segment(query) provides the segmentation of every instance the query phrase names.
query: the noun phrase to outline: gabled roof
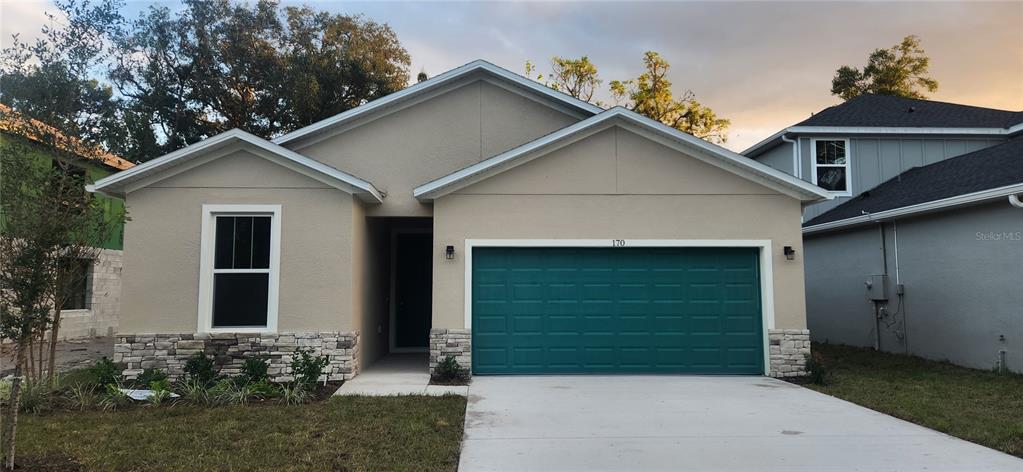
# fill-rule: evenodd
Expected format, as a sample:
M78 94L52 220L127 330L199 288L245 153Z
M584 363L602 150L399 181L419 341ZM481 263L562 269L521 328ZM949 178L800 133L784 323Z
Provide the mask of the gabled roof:
M80 140L66 135L54 127L35 119L28 118L5 105L0 104L0 130L17 135L29 140L53 146L86 160L94 161L111 168L118 170L128 169L136 165L131 162L97 147L88 145Z
M686 153L703 161L729 171L806 202L821 200L829 197L826 191L814 185L718 146L621 107L616 107L525 144L420 186L414 190L413 195L423 201L432 200L546 154L560 147L615 125L624 126L658 142Z
M794 126L838 126L936 128L1002 128L1007 129L1017 124L1023 123L1023 112L1010 111L943 102L886 95L864 94L823 110Z
M346 124L362 117L383 111L474 74L482 73L495 78L524 92L541 96L563 105L585 117L602 112L602 108L553 89L521 75L512 72L483 60L474 61L365 104L283 135L273 140L275 144L285 145L295 140L326 131L332 128Z
M755 156L781 142L781 137L787 134L827 134L876 135L892 134L899 135L956 135L979 136L1012 136L1023 132L1023 111L1010 111L934 101L875 94L865 94L825 109L805 120L782 130L744 150L742 155Z
M369 182L299 154L239 129L233 129L217 135L127 170L104 178L87 187L87 190L122 197L132 185L178 167L194 159L214 151L226 149L232 146L241 146L275 162L326 184L353 194L364 201L372 203L381 203L384 196Z
M804 223L804 232L821 231L923 212L1023 193L1023 136L997 145L921 167L912 168L885 182Z

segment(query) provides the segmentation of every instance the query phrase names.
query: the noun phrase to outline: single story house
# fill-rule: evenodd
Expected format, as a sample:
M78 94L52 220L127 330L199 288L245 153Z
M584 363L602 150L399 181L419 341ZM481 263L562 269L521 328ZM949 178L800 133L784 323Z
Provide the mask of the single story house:
M806 323L800 223L803 207L828 196L820 187L619 107L605 110L483 61L475 61L380 99L268 141L238 130L228 131L97 182L92 190L126 199L131 217L125 236L125 296L115 360L127 363L127 376L153 366L178 375L186 357L200 350L212 354L228 373L247 355L269 355L273 377L287 380L290 351L308 348L330 357L329 378L348 379L389 352L423 352L432 367L449 355L476 374L657 373L792 375L802 372L809 345Z
M879 95L865 95L827 109L802 122L785 129L745 152L749 157L827 188L833 199L807 207L803 226L808 322L814 341L872 347L891 352L906 353L980 369L1002 369L1023 372L1023 291L1019 290L1023 264L1023 121L1023 112Z

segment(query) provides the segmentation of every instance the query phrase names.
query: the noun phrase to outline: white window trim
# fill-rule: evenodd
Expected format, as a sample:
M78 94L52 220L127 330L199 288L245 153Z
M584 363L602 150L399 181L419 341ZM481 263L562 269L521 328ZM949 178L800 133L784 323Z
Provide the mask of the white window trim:
M276 333L278 321L278 296L280 259L281 205L222 204L224 205L202 205L202 212L198 316L197 332L205 333ZM216 328L212 327L213 281L214 277L215 221L216 216L271 216L270 253L268 292L267 327L236 327ZM237 270L223 269L219 272L231 272ZM247 269L242 272L253 272Z
M464 273L464 329L471 329L472 321L472 281L473 247L595 247L618 248L653 247L749 247L759 249L759 265L761 285L762 335L763 349L764 375L770 375L770 348L769 331L775 327L773 272L773 253L771 240L686 240L664 239L624 239L620 240L600 239L465 239Z
M851 140L847 138L822 138L812 138L810 143L811 163L811 183L817 186L817 171L818 165L816 161L816 143L819 141L844 141L845 145L846 161L845 163L846 191L828 191L829 195L833 197L848 197L852 196L852 191L853 179L851 166L852 156ZM837 165L823 164L822 167L841 167Z

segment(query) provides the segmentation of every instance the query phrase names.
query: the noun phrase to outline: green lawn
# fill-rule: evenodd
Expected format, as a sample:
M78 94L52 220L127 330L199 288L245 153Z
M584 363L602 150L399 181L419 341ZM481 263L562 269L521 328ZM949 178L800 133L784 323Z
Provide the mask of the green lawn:
M30 470L153 470L328 470L351 471L382 470L457 470L466 401L463 396L440 397L342 397L300 406L262 405L201 408L183 404L113 411L58 411L37 415L25 414L20 417L16 458Z
M826 386L807 385L809 388L970 441L1023 458L1023 375L1002 374L959 367L943 362L930 361L915 357L877 352L867 349L814 343L813 350L824 355L824 364L831 368L833 375L831 382Z

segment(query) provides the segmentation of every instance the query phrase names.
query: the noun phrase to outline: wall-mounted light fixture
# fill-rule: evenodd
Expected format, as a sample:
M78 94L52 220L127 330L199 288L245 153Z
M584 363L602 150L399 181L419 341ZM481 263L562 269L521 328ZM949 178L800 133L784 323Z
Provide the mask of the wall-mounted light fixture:
M445 251L445 256L447 260L453 260L455 255L455 250L453 245L447 245Z
M795 254L796 252L792 246L784 246L783 251L784 254L787 260L791 260L790 261L795 259Z

